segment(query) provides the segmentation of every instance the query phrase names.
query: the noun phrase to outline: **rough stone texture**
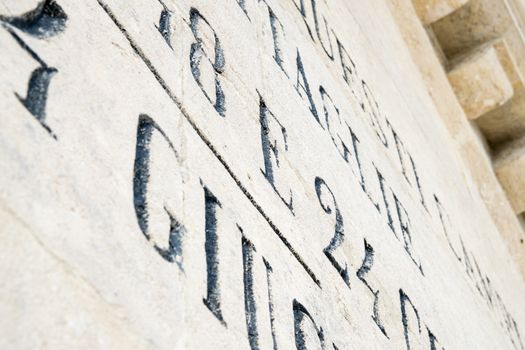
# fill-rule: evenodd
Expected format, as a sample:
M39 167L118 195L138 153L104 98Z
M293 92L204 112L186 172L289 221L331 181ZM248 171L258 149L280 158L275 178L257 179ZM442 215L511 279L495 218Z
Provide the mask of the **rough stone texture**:
M525 138L514 142L507 147L496 157L495 164L495 169L499 179L507 193L510 200L517 214L522 214L525 210L525 178L524 174L525 164Z
M512 52L511 48L509 44L510 39L506 40L508 36L500 39L493 43L494 48L498 57L499 61L512 85L513 91L518 91L524 87L524 80L523 75L516 61L516 57L523 57L521 56L514 56Z
M3 118L0 130L0 230L3 271L0 290L0 348L300 349L524 349L525 319L522 244L502 226L520 225L515 216L493 216L484 191L508 205L492 173L484 172L488 163L456 99L437 101L427 88L427 74L416 62L397 8L409 1L343 2L156 0L43 1L45 11L24 19L45 22L31 25L11 19L38 7L39 2L0 0L3 24L0 30L0 100ZM436 57L428 56L438 63L432 72L439 82L448 81ZM418 41L426 33L422 26L411 32ZM438 92L454 97L449 84ZM443 117L443 111L450 108L458 113Z
M480 116L502 105L512 97L513 93L512 83L509 78L505 69L507 61L502 62L499 58L498 52L493 45L490 45L459 59L451 64L453 68L448 73L448 77L451 84L458 99L469 119L476 119Z
M449 58L462 54L501 36L512 24L512 18L508 11L507 4L507 0L470 0L466 5L449 15L432 24L432 27L440 41L443 49Z
M469 2L469 0L414 0L414 6L419 16L424 24L430 24L448 15L457 10Z
M477 121L477 123L489 142L494 145L496 149L510 140L510 141L518 139L525 133L525 90L523 89L517 92L513 97L513 98L499 108L489 112L482 116Z
M522 75L525 75L525 60L522 59L525 55L524 33L525 23L525 2L518 0L506 0L507 7L512 14L513 23L504 34L504 37L507 44L514 57L516 58L516 62Z

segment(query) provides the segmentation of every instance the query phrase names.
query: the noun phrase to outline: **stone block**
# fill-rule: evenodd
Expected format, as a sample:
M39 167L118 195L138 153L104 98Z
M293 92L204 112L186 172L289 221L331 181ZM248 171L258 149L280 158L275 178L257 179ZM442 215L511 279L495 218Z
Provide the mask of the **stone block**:
M445 53L450 60L503 35L514 23L506 5L504 0L470 0L467 4L456 11L432 24L432 27Z
M510 26L508 30L505 32L501 38L503 40L507 50L512 58L514 59L514 64L516 65L518 73L522 78L525 77L525 59L523 59L525 56L525 41L522 33L525 27L522 24L518 23L515 25ZM524 13L525 16L525 10Z
M497 175L517 215L523 214L525 210L525 136L509 145L496 156L494 163L494 167Z
M416 10L419 17L424 25L428 25L435 22L440 19L450 14L466 4L470 0L413 0L414 6Z
M525 56L517 56L512 52L508 42L504 37L492 43L495 49L501 65L505 72L512 85L513 90L517 91L523 88L524 84L524 80L523 75L517 63L518 60Z
M487 113L475 121L482 131L484 135L495 150L501 145L517 139L525 133L525 92L523 89L516 92L513 98L500 107Z
M512 84L507 75L503 64L499 58L497 51L493 46L486 46L477 50L473 53L459 59L451 63L452 67L448 73L448 78L460 103L469 119L475 119L488 112L495 109L503 104L511 98L513 94Z

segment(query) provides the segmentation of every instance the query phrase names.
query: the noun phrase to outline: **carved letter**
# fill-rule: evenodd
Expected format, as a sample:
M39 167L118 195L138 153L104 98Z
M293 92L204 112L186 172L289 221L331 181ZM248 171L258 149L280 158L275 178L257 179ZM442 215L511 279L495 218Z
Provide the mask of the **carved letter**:
M305 332L304 325L307 320L309 320L316 332L316 336L308 337L313 339L315 337L319 340L320 348L321 350L325 350L325 344L324 333L322 328L318 327L314 320L306 308L294 298L293 305L294 320L295 338L296 350L312 350L307 347L307 338Z
M169 150L173 154L175 162L178 164L178 155L171 141L160 127L148 115L140 115L139 120L135 158L133 187L135 212L140 229L148 241L152 243L155 249L165 261L172 263L176 262L182 270L182 238L185 232L184 226L177 220L175 216L160 199L152 201L149 194L150 178L152 176L151 159L151 146L154 133L158 134L167 145ZM163 211L168 216L170 228L168 238L167 247L161 247L155 239L162 235L158 232L156 234L150 229L152 212L156 209L158 211Z
M46 123L46 107L49 85L53 76L59 71L56 68L43 66L38 68L32 72L28 85L26 97L22 97L18 93L14 93L19 100L53 138L57 139L51 128Z
M221 323L225 326L227 325L223 317L221 309L221 295L219 279L219 265L218 252L219 248L218 244L217 223L217 208L222 205L209 189L204 186L205 212L205 244L207 275L207 296L203 301L208 308Z
M417 310L403 290L399 290L400 295L400 299L402 322L404 334L407 350L411 350L411 345L409 333L409 329L413 329L411 333L421 334L421 322L419 314ZM415 322L410 315L411 313L415 318ZM420 345L415 347L415 348L419 349L422 344L418 344ZM408 306L410 306L410 310L413 312L409 312ZM415 330L412 328L416 328Z
M348 124L347 125L349 130L352 138L352 145L357 166L359 172L360 180L360 185L363 191L367 196L370 201L379 212L380 210L379 204L373 199L371 194L367 187L365 179L365 175L364 173L360 155L359 148L358 146L360 142L358 138Z
M413 185L412 184L407 174L407 166L406 164L408 160L409 157L410 159L410 154L407 152L403 142L400 138L396 131L394 129L390 122L387 122L387 125L390 129L395 142L396 147L400 166L401 166L402 172L403 175L406 181L411 185Z
M256 350L260 349L259 344L258 315L254 289L255 289L254 274L254 255L256 250L253 244L242 235L242 242L243 270L245 313L249 344L252 350ZM273 343L273 349L277 350L277 347L274 322L275 321L273 300L271 279L271 275L273 271L271 266L264 257L262 259L265 264L268 295L268 308L270 319L270 326ZM238 226L239 230L243 233L242 229Z
M322 208L326 214L332 214L332 207L323 200L323 188L325 188L329 194L335 211L335 225L334 234L328 246L323 251L325 255L338 272L347 286L350 287L348 265L346 261L341 265L334 256L334 252L340 247L343 242L345 237L343 219L332 191L322 178L316 177L315 182L315 187L319 202Z
M318 123L321 125L315 104L309 85L305 72L299 51L297 49L297 58L296 62L297 66L297 76L296 83L295 87L298 94L304 99L304 97L301 92L302 89L306 95L309 105L310 111Z
M412 167L413 173L416 183L420 196L420 202L427 212L428 212L428 210L423 192L422 186L421 185L421 181L418 173L416 167L415 163L412 157L413 156L410 156L410 160Z
M248 19L249 20L251 21L250 16L249 18L248 12L246 6L246 0L237 0L237 2L239 6L242 10Z
M163 37L166 42L171 49L173 49L171 41L172 35L172 29L171 31L172 22L171 24L173 14L163 3L163 10L162 10L159 22L159 26L157 28L159 32Z
M362 265L356 273L357 277L361 280L374 296L373 311L372 318L382 333L388 338L389 338L384 326L380 318L379 313L379 290L374 290L366 279L366 276L371 269L373 265L374 261L374 250L372 246L364 239L365 252L365 256Z
M319 23L319 17L317 12L317 8L315 0L311 0L316 32L319 40L324 51L330 60L334 61L335 57L332 42L330 38L330 31L335 35L334 31L332 30L329 31L328 24L326 19L323 15L324 27L324 32L326 36L326 40L328 41L329 45L329 52L321 34L321 27Z
M320 94L322 99L325 118L325 122L333 143L341 157L348 163L350 154L348 147L343 140L347 140L350 136L348 133L342 136L341 133L348 130L345 123L341 120L339 108L337 107L332 99L323 86L320 86Z
M214 107L221 117L225 117L226 109L225 95L219 77L224 72L225 66L225 59L221 43L215 31L204 17L200 13L197 9L193 8L190 11L190 21L191 29L196 40L191 46L190 57L190 64L192 73L195 80L208 100ZM209 81L210 77L203 77L203 59L211 69L213 77L211 82ZM214 37L213 48L206 48L205 41L206 35L202 32L207 31ZM209 79L205 86L203 78Z
M255 250L255 248L252 243L242 236L242 241L243 271L244 292L245 312L249 343L252 350L255 350L259 349L258 340L257 317L256 304L254 294L253 267L253 257Z
M462 259L458 253L458 250L455 249L452 243L449 235L449 231L447 228L448 225L449 227L450 219L443 206L440 201L436 195L434 195L434 199L439 213L440 220L443 230L443 232L448 243L450 248L457 259L461 263Z
M404 291L401 289L399 290L400 296L401 312L403 329L407 350L414 349L421 349L430 347L431 350L436 350L439 345L436 337L427 326L425 326L427 333L422 332L422 323L418 311L410 299ZM418 336L416 337L410 337L410 334Z
M374 129L377 136L381 142L385 147L388 147L388 141L381 125L379 118L381 114L379 106L371 90L366 82L362 79L362 88L364 93L365 99L361 104L362 109L369 117L370 122L373 129Z
M418 268L423 276L424 275L422 266L420 262L416 261L413 250L411 230L411 225L409 216L407 211L394 193L394 199L396 206L398 217L398 221L402 235L404 240L404 245L406 253L407 252L411 259Z
M274 53L273 57L275 61L286 77L290 77L285 66L288 61L284 51L285 34L283 25L279 20L269 5L265 2L266 6L268 7L269 19L272 34Z
M5 22L18 29L26 33L39 39L45 39L56 35L64 31L68 17L60 5L54 0L46 0L40 2L35 9L28 12L17 17L9 17L0 15L0 21Z
M389 197L387 191L385 188L385 179L381 172L378 169L374 163L374 165L378 179L379 184L382 195L383 201L385 208L387 220L387 223L389 227L396 237L397 239L397 235L394 228L392 215L390 206L389 201L390 195ZM393 193L391 189L390 187L390 192Z
M261 139L264 162L264 170L261 170L265 177L281 200L293 214L293 197L292 190L288 188L289 194L288 199L285 199L277 188L277 180L276 178L277 172L281 167L281 163L280 152L284 152L288 151L288 147L286 130L267 107L261 96L260 99L260 113L261 135Z
M361 89L360 82L357 72L355 64L350 56L341 42L337 38L337 43L341 65L343 72L343 77L345 81L350 88L351 92L359 103L362 103L362 98L357 92L358 89Z
M56 68L48 66L43 59L24 42L15 32L10 26L19 30L38 39L44 39L52 37L64 31L68 17L59 4L53 0L46 0L40 2L35 9L17 17L9 17L0 15L0 21L2 24L16 41L40 66L32 72L28 85L26 97L22 97L17 93L15 93L16 97L54 139L58 139L46 122L46 108L49 86L52 78L58 71Z
M307 7L307 5L305 5L305 0L299 0L299 5L297 4L295 0L294 1L294 3L296 7L299 11L303 19L307 29L308 33L309 34L311 39L315 42L315 39L313 35L312 31L308 22ZM313 0L312 0L312 4L311 2L312 7L315 6Z
M264 263L266 268L267 281L268 291L268 303L270 319L270 325L273 344L273 350L278 350L277 343L275 328L275 320L274 303L273 298L272 285L271 276L273 272L273 268L267 260L263 258Z

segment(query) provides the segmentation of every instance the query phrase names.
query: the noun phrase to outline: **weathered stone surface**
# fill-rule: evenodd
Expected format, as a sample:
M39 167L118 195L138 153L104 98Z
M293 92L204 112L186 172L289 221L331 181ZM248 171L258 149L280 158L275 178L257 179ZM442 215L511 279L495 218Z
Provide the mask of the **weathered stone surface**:
M518 91L524 87L524 79L516 60L516 57L522 57L520 56L514 56L508 41L504 36L504 38L497 40L493 43L494 48L498 57L499 61L512 85L514 91Z
M469 51L501 36L513 25L512 15L509 12L507 5L507 0L470 0L467 4L451 14L434 23L432 27L448 57L452 58Z
M448 78L458 99L469 119L475 119L488 112L502 105L511 98L514 93L512 83L507 74L505 68L508 67L508 59L502 62L499 57L497 49L493 45L489 45L474 52L451 63L452 67L448 74Z
M430 24L448 15L457 10L461 7L468 3L469 0L414 0L414 6L419 16L424 24Z
M517 214L522 214L525 210L525 178L524 174L525 168L525 138L517 140L504 149L496 158L495 163L495 170Z
M525 90L522 89L515 94L512 99L500 107L494 110L489 112L478 119L477 123L490 143L494 145L496 148L509 141L516 140L520 138L525 132Z
M522 57L525 57L525 44L523 34L522 34L524 26L521 24L510 27L505 33L502 37L506 45L509 52L514 59L514 61L518 69L518 72L521 77L525 77L525 63Z
M25 349L122 348L147 349L153 348L145 339L137 335L138 330L132 327L126 317L126 311L120 307L106 302L95 287L67 262L58 257L53 249L37 235L32 230L24 220L2 205L0 209L0 238L2 246L1 265L0 311L3 316L0 325L0 346L4 349Z
M95 0L85 1L59 0L40 3L50 7L46 13L54 27L43 33L4 16L0 36L0 100L3 116L0 132L0 212L3 271L0 308L8 317L1 322L1 348L300 349L506 348L523 350L525 284L507 237L496 227L473 177L440 115L441 111L428 92L387 2L348 2L153 0ZM9 17L25 12L5 1Z

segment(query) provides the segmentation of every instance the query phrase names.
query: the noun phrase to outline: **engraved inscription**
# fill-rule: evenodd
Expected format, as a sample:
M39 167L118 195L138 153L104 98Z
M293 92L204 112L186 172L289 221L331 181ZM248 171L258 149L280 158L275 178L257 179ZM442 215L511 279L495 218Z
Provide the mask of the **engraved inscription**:
M46 39L55 36L64 31L68 17L60 5L55 0L46 0L40 2L35 9L16 17L12 17L0 15L0 22L4 28L8 31L15 40L40 66L31 73L25 98L16 92L16 97L54 139L58 138L46 122L46 107L48 96L49 87L52 79L58 71L56 68L49 66L14 30L19 30L26 34L39 39Z

